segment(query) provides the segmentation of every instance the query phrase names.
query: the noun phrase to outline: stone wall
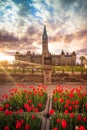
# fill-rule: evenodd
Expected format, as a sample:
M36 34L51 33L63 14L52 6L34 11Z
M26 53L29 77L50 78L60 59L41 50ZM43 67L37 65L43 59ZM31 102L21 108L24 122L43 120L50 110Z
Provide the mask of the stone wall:
M42 56L40 55L32 55L31 58L31 62L35 63L42 64Z
M8 75L4 74L0 74L0 84L13 83L25 83L23 82L30 83L30 84L37 83L37 84L40 83L44 83L44 75L42 74L12 74ZM62 74L64 73L60 73L58 74L52 74L52 84L60 84L58 83L62 84L60 83L75 82L79 82L82 83L80 82L84 83L87 82L87 74L82 74L84 75L78 74L71 74L73 73L70 74L66 73Z

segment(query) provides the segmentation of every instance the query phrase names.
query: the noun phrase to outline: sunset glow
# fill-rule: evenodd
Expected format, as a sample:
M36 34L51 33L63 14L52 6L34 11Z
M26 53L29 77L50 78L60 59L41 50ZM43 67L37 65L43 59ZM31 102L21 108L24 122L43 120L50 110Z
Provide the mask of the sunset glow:
M14 57L12 56L5 55L4 53L0 53L0 61L5 61L6 60L11 63L14 61Z

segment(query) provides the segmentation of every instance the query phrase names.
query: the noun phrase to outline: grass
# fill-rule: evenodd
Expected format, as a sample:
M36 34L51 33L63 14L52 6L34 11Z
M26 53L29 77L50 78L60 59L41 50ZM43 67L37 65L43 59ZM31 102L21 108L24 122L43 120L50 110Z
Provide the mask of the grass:
M23 70L23 68L13 69L15 68L10 69L4 68L5 69L0 68L0 73L2 73L6 71L6 72L11 73L30 73L31 74L36 73L37 75L37 73L39 74L43 73L43 68L41 67L37 69L33 68L33 71L32 68L27 68ZM58 72L64 72L62 71L67 72L83 72L81 71L86 72L87 72L87 69L83 68L85 67L79 66L72 66L74 67L70 66L55 66L53 67L52 68L53 72L57 73Z

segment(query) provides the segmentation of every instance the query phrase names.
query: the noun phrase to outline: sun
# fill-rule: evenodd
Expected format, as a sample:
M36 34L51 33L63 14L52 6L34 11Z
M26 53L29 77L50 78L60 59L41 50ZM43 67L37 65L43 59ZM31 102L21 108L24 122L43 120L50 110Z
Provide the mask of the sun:
M5 60L11 63L14 61L14 56L10 56L5 54L1 52L0 53L0 61L5 61Z

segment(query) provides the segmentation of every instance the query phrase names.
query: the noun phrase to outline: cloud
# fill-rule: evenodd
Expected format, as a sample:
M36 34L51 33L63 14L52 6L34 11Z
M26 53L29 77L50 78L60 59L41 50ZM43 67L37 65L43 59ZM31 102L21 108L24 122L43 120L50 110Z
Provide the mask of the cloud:
M79 40L77 41L82 40L84 41L84 39L86 43L87 39L87 31L85 28L84 30L80 30L76 32L72 33L67 34L69 33L65 34L66 33L61 34L63 33L58 30L58 32L55 32L53 35L49 36L49 40L51 43L55 42L59 41L57 42L62 42L62 41L66 44L70 44L71 42Z
M69 43L73 41L71 40L74 40L74 36L72 34L69 34L65 35L63 39L65 43Z
M28 28L26 33L30 36L37 34L38 32L37 28L33 27L35 26L32 26L28 27Z
M87 41L87 29L83 29L85 30L82 30L78 32L77 33L76 35L78 39L83 39L84 37Z
M16 49L15 51L13 50L9 51L11 50L5 52L3 53L9 56L14 56L16 52Z
M79 60L81 56L85 56L87 59L87 48L85 48L77 50L76 54L77 52L77 57Z
M82 49L78 50L77 49L77 53L83 55L87 55L87 48Z
M21 4L19 6L19 10L18 15L26 18L29 14L30 12L30 10L25 6Z
M9 32L2 30L4 31L0 31L0 42L18 42L19 41L18 37L16 37L11 33L7 33Z
M26 36L22 37L20 40L21 42L25 42L28 43L28 37Z
M87 41L87 29L83 29L85 30L81 30L74 33L65 35L64 37L64 41L65 43L69 43L73 41L77 40L80 41L78 40L82 41L81 40L85 41L83 40Z

